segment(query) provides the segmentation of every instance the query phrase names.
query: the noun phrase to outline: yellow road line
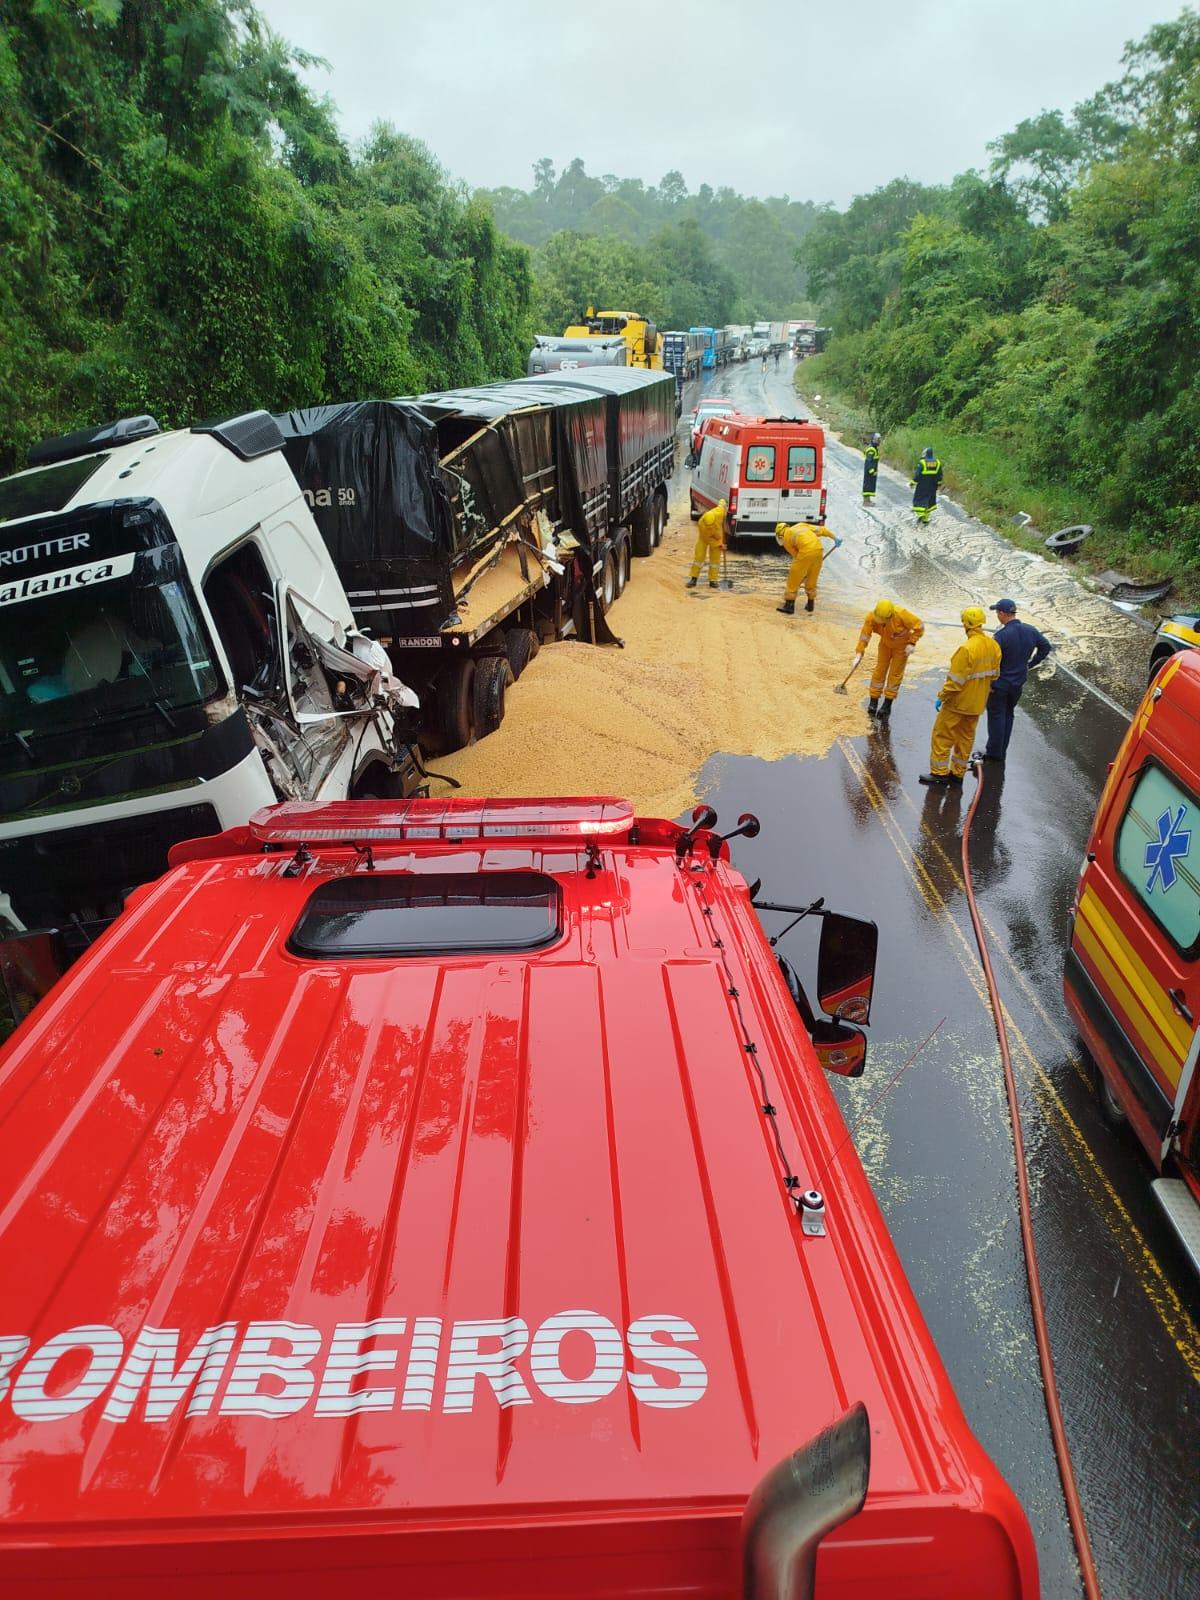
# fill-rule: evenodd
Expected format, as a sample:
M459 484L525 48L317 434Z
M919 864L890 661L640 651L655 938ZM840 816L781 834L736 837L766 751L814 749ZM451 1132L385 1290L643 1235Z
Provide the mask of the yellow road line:
M1018 1046L1017 1057L1025 1062L1025 1081L1030 1082L1083 1186L1098 1205L1099 1214L1120 1247L1141 1288L1195 1381L1200 1384L1200 1330L1194 1322L1049 1076L1007 1007L1002 1006L1006 1023ZM837 741L900 859L930 908L938 912L938 919L984 1009L990 1014L990 1003L974 944L968 941L939 889L903 834L887 800L847 740Z

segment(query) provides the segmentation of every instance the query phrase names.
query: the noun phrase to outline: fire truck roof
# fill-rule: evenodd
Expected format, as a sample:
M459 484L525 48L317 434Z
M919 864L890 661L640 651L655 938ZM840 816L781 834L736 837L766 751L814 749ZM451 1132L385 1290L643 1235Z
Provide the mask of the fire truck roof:
M21 1028L0 1059L0 1504L0 1588L40 1577L48 1593L127 1594L130 1576L164 1575L172 1594L262 1595L291 1573L291 1594L326 1593L333 1569L408 1575L407 1594L618 1593L623 1572L640 1592L730 1593L736 1585L738 1520L750 1489L775 1462L861 1399L872 1425L871 1491L861 1521L823 1546L822 1571L852 1587L863 1573L904 1571L913 1538L938 1551L921 1594L960 1595L968 1551L984 1594L1017 1594L1033 1559L1021 1513L967 1430L835 1105L727 851L676 860L676 825L635 819L624 802L431 802L356 808L284 807L221 839L182 846L175 869L147 888ZM792 1169L826 1194L827 1235L805 1236L763 1108L769 1101Z

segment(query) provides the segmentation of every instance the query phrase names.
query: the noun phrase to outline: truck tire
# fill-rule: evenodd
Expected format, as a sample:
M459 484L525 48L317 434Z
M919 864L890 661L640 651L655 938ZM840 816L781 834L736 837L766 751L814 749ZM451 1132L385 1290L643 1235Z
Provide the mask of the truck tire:
M474 699L476 664L471 659L463 658L452 662L438 680L435 701L433 736L440 754L449 754L470 744L476 733Z
M1093 529L1091 525L1082 524L1068 526L1057 531L1044 540L1044 547L1057 554L1070 554L1080 547L1092 533Z
M530 629L517 627L505 631L506 651L514 679L519 679L525 668L537 653L541 645L538 636Z
M645 502L635 510L631 523L633 553L640 558L651 556L654 546L653 507L651 503Z
M514 681L513 671L507 656L485 657L477 663L474 681L474 705L476 734L481 738L497 730L504 718L506 693Z
M690 519L694 522L698 521L701 513L696 506L694 496L690 496Z
M1164 647L1152 653L1149 666L1148 683L1152 682L1161 666L1175 653L1170 647Z
M616 598L616 575L613 551L610 551L605 555L599 580L599 595L602 613L607 613Z
M667 522L667 507L665 494L660 492L655 495L655 505L653 525L654 529L653 542L656 549L661 543L664 535Z
M1110 1086L1099 1065L1093 1062L1092 1069L1094 1074L1097 1097L1101 1114L1106 1123L1114 1129L1124 1128L1127 1124L1127 1115L1123 1106Z
M630 576L631 568L631 560L630 545L628 540L622 538L615 551L616 594L617 598L624 592Z

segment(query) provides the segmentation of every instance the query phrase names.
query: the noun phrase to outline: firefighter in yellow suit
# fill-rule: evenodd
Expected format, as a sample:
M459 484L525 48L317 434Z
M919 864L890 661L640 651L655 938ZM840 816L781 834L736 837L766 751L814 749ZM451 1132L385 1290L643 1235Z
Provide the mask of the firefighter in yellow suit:
M868 714L884 720L890 719L891 706L897 695L909 657L923 634L923 623L918 616L887 599L881 599L866 616L854 656L853 667L858 667L874 635L878 636L878 649L869 688Z
M725 501L721 500L698 518L697 538L687 587L695 587L702 568L706 561L708 566L709 588L718 588L721 554L724 548L728 531L728 507Z
M1000 671L1001 648L994 638L984 633L985 614L980 607L972 606L962 610L961 621L967 636L952 657L946 681L936 702L937 716L932 730L930 772L919 777L922 784L937 787L961 787L969 760L977 722L986 706L990 690Z
M829 539L834 549L841 545L842 540L828 530L811 523L802 522L790 525L781 522L776 525L776 539L785 552L793 558L787 575L783 604L776 609L786 615L794 615L796 598L802 585L806 592L805 611L813 612L818 581L825 552L820 540Z

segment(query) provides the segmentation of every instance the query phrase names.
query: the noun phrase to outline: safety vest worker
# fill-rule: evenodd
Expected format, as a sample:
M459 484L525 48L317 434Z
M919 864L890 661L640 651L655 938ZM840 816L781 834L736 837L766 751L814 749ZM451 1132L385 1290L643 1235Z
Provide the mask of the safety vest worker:
M860 664L873 636L878 636L878 649L869 688L868 714L874 716L878 712L881 721L889 720L892 703L896 698L908 660L924 632L923 621L913 613L887 599L881 599L865 618L853 661L854 669ZM882 694L883 704L878 703Z
M952 656L947 677L936 703L937 712L931 739L930 773L921 775L919 782L935 787L961 786L969 760L976 726L986 706L990 689L1000 672L1001 650L995 639L983 632L985 614L980 607L972 606L962 610L961 619L967 638Z
M793 557L787 576L783 604L776 609L787 616L795 613L795 601L802 585L806 592L805 610L811 613L814 609L818 581L825 552L820 540L829 539L834 550L843 542L831 532L814 524L803 522L792 525L778 522L775 531L777 541L786 553Z
M876 493L880 454L881 435L877 432L872 434L870 443L865 452L862 488L862 496L864 504L869 504L874 500Z
M932 447L926 447L918 460L911 483L914 490L912 502L918 521L927 524L937 501L937 493L943 477L943 468Z
M695 587L702 568L706 561L708 566L709 588L718 589L721 555L725 546L728 529L728 509L726 501L722 500L700 516L697 526L697 538L687 587Z

